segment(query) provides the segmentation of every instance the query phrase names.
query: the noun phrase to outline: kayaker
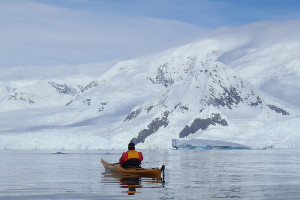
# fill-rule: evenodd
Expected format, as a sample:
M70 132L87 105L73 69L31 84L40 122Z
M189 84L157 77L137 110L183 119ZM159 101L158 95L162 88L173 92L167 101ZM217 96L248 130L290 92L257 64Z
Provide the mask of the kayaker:
M131 141L128 145L128 151L123 153L119 161L120 165L124 168L140 168L141 162L143 160L143 156L142 153L135 150L135 144L132 142Z

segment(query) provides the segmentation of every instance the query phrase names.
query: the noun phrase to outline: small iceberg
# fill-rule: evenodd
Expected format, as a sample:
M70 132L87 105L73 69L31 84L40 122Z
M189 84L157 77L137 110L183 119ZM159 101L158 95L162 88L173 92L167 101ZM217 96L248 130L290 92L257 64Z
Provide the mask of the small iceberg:
M55 152L57 153L52 153L55 154L66 154L62 152Z
M223 141L217 140L207 140L197 139L185 140L173 139L172 142L172 147L176 149L203 149L207 150L212 149L251 149L251 147L245 145L241 145L241 144Z

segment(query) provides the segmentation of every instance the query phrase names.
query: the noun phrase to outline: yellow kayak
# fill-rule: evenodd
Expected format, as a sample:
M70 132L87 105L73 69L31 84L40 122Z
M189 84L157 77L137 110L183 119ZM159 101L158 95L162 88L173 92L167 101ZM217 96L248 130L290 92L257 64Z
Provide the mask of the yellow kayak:
M140 168L130 168L126 169L121 167L119 163L109 163L105 161L101 158L101 162L103 165L106 171L110 171L111 173L122 174L130 175L134 175L142 177L148 177L161 179L161 172L164 171L164 164L161 169L155 168L150 169Z

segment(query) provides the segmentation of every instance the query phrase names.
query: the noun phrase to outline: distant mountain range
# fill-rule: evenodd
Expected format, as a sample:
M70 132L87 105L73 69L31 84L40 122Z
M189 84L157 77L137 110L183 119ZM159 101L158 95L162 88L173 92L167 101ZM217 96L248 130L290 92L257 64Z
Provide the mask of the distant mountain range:
M274 41L270 44L256 44L251 40L240 45L238 38L226 36L204 39L194 43L137 59L118 62L97 77L81 74L60 78L16 80L8 82L0 82L0 149L91 149L126 148L128 142L132 141L136 143L138 148L172 148L172 139L200 139L224 141L236 143L254 148L263 148L269 146L276 148L300 148L300 134L299 130L300 118L298 113L300 106L300 60L298 56L300 51L300 42L292 39L278 43ZM237 44L229 48L227 43Z

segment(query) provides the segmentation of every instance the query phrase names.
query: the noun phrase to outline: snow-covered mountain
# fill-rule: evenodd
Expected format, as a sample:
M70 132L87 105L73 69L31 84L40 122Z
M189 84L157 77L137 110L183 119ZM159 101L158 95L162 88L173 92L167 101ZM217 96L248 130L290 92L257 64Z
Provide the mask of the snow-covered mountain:
M254 42L259 41L272 26L254 34L241 34L248 26L236 30L219 33L190 44L133 60L122 61L112 65L97 77L81 74L59 78L20 80L0 83L0 149L84 149L125 148L130 140L137 143L139 148L172 148L172 139L199 139L232 142L256 148L272 147L277 148L300 148L300 135L299 130L300 118L298 113L300 106L300 60L298 56L300 51L300 44L298 36L292 37L286 41L271 40L263 44ZM231 36L238 33L239 37Z

